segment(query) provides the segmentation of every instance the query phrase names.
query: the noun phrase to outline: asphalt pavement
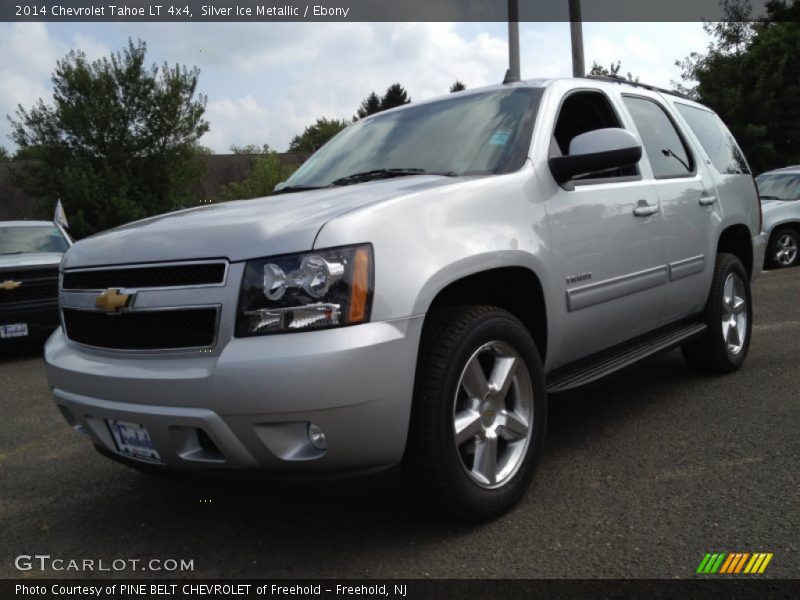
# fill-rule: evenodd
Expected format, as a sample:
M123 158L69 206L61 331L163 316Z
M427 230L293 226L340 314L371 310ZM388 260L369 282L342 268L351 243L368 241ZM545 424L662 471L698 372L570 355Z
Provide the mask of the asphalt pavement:
M17 570L13 562L18 555L44 554L63 559L192 559L195 569L185 573L120 571L117 575L154 576L308 578L576 577L691 577L706 552L767 552L775 554L763 577L800 577L800 268L764 274L755 287L755 324L749 358L743 370L725 377L703 377L689 370L678 351L662 355L593 388L551 397L547 445L534 484L515 510L499 520L473 528L442 521L415 508L404 495L382 485L188 484L154 478L105 459L67 426L50 399L39 348L15 346L0 356L0 577L88 577L92 572Z

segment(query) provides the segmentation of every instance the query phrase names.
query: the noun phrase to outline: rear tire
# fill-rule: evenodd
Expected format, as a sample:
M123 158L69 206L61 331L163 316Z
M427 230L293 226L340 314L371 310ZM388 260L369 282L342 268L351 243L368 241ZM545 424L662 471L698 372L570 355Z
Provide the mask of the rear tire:
M767 259L768 266L775 268L787 268L796 265L800 256L800 236L797 231L789 227L780 227L771 236L767 252L768 261Z
M683 354L688 363L701 372L717 374L729 373L738 370L745 361L749 348L752 325L752 301L748 275L739 259L732 254L719 254L716 259L715 269L711 289L702 317L708 327L702 336L688 343L682 347Z
M448 517L463 521L474 522L495 518L511 509L525 493L534 474L544 440L546 416L546 396L543 370L537 349L526 327L509 312L494 306L451 306L428 316L421 345L408 443L404 464L406 483L428 506Z

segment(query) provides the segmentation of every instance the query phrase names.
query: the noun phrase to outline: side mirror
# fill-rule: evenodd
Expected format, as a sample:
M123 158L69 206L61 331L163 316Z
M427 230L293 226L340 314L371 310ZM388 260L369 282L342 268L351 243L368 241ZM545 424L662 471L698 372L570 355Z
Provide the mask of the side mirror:
M619 128L607 128L590 131L577 136L570 141L569 155L550 158L548 162L552 173L555 179L559 184L563 184L575 176L606 170L630 166L638 163L642 155L642 148L638 140L629 131Z

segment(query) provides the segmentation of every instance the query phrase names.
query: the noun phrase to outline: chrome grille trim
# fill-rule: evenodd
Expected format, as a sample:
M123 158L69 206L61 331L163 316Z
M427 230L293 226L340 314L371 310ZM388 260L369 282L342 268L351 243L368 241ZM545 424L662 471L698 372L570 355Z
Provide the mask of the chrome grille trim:
M59 290L68 293L93 292L101 292L110 288L123 288L133 290L176 290L221 287L225 287L227 284L230 262L224 259L203 259L187 261L175 261L159 263L142 263L88 267L68 268L59 273ZM64 276L79 273L94 273L120 271L130 271L156 269L168 269L172 267L183 267L198 265L206 266L220 265L224 268L220 282L182 285L148 286L125 286L117 284L112 284L100 287L76 287L64 288Z

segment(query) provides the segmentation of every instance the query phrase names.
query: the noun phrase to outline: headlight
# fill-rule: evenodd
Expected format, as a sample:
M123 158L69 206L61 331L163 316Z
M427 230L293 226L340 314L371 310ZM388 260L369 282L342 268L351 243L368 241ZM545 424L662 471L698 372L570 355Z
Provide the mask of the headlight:
M366 322L370 317L373 282L373 263L372 248L369 244L248 261L245 268L239 300L236 328L236 336L241 337L274 333L335 327Z

